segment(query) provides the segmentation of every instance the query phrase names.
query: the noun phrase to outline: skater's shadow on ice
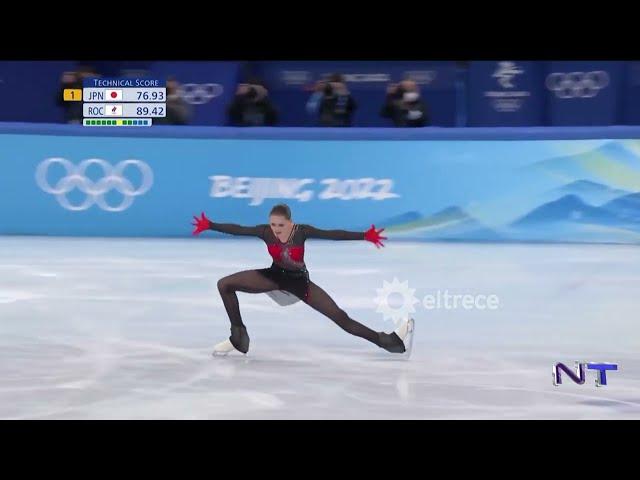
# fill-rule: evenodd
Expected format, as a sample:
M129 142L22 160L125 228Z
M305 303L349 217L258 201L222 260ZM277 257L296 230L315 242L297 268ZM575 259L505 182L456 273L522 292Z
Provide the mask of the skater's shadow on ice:
M396 354L391 356L387 353L379 353L370 353L362 354L358 355L363 359L367 361L386 363L403 363L409 361L410 357L405 354Z
M309 349L302 352L293 351L276 355L264 352L257 352L244 356L232 354L224 356L212 356L212 361L217 362L236 365L250 365L254 367L303 368L329 368L333 365L339 365L343 367L352 366L374 362L393 363L406 363L410 358L404 354L389 355L383 352L365 352L347 348L335 348L326 348L321 350Z
M215 362L219 362L236 365L250 365L255 367L270 366L283 368L290 367L307 367L314 364L311 359L305 359L295 360L270 357L266 355L254 354L254 355L241 357L236 355L218 356L213 356L212 359Z

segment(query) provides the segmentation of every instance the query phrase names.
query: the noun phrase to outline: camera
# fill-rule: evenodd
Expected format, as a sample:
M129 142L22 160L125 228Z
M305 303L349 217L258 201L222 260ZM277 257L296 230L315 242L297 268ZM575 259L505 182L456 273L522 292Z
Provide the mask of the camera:
M254 100L257 96L257 90L254 88L256 87L251 86L248 90L246 94L245 93L245 98L249 100Z

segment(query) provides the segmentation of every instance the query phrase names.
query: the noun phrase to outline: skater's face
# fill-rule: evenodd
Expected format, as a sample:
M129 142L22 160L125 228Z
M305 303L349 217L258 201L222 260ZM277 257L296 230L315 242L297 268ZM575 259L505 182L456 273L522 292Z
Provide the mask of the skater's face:
M282 237L286 237L290 234L293 223L292 221L283 216L277 215L270 215L270 225L275 235L280 238Z

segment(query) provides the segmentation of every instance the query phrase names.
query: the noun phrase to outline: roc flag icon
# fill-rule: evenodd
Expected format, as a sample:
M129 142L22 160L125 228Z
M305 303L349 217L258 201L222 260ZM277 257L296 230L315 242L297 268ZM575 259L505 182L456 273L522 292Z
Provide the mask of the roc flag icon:
M123 112L123 106L121 105L106 105L105 108L105 115L108 116L122 116Z
M122 90L106 90L105 93L105 100L108 101L121 101L122 99L123 93L122 95Z

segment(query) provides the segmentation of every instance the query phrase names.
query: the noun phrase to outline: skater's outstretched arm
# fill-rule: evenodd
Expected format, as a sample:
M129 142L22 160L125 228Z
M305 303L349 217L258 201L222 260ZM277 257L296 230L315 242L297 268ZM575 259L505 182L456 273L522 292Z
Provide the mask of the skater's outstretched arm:
M199 218L194 216L195 222L191 224L195 227L193 233L195 236L206 230L212 230L234 235L247 236L255 236L260 238L264 238L264 231L268 225L265 224L253 226L243 226L235 224L211 222L203 212Z
M265 224L253 226L243 226L235 224L219 223L210 222L209 227L210 230L218 231L224 233L235 235L248 236L254 236L258 237L263 238L265 229L268 225Z
M341 230L324 230L316 228L310 225L301 225L301 226L306 238L312 238L336 240L367 240L377 245L375 246L384 246L380 240L387 238L379 235L384 229L376 230L373 224L370 229L365 232L356 232Z
M364 240L364 232L357 232L342 230L325 230L314 227L310 225L301 225L302 230L305 234L305 238L313 238L335 240Z

